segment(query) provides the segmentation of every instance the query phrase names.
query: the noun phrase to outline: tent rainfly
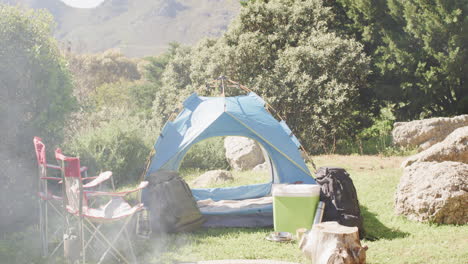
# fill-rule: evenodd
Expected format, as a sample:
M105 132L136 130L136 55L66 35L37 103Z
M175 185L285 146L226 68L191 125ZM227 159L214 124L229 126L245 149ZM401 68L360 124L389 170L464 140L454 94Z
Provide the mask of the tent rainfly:
M245 200L270 196L272 183L293 183L316 184L299 151L300 143L284 121L278 121L265 109L265 101L255 93L251 92L246 95L231 97L202 97L194 93L183 103L184 108L174 120L166 123L155 145L155 154L152 158L146 177L159 170L178 171L183 158L192 145L205 139L220 136L241 136L250 138L258 142L267 153L270 164L272 181L268 183L224 188L192 189L192 193L197 201L209 199L214 201L229 200ZM262 206L242 206L234 210L229 210L221 212L202 212L205 216L212 215L219 219L223 214L231 220L223 222L232 224L215 223L211 226L259 226L272 225L272 205L269 203ZM256 216L263 217L266 221L258 221ZM145 202L145 189L143 195L143 202ZM240 221L235 221L236 216Z

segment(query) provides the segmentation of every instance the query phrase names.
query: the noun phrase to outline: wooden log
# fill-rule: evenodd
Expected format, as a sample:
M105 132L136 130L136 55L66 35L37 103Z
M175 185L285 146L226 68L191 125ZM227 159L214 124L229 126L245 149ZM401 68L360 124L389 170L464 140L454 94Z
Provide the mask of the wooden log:
M366 259L366 254L367 246L362 247L360 243L358 229L357 227L349 227L341 225L336 222L323 222L312 226L313 227L302 239L299 244L300 248L307 257L312 260L312 264L364 264Z

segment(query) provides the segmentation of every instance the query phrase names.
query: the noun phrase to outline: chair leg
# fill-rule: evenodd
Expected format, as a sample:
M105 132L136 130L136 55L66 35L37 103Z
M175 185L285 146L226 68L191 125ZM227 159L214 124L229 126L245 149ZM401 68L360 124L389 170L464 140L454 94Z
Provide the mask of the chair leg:
M49 235L49 229L50 221L48 216L49 212L49 206L56 212L59 217L63 217L62 213L54 204L49 201L45 200L39 200L40 227L41 237L42 248L43 252L42 253L44 257L50 257L54 255L63 244L63 235L59 240L59 244L53 249L51 253L49 253L50 247L50 242L58 236L62 230L61 226L55 230L53 234Z
M91 234L89 238L85 244L85 248L87 248L94 238L96 237L97 231L101 226L103 224L99 224L95 229L94 231L90 230L85 224L85 228L89 231L88 232Z
M94 232L89 226L91 224L84 224L84 228L91 234L85 245L85 249L88 249L89 244L91 243L94 238L96 238L97 241L101 242L102 245L106 246L106 243L98 238L97 236L99 228L103 225L101 224L100 223L97 227L93 225L91 226L94 228ZM111 253L114 258L118 259L118 256L112 251L109 252ZM89 248L93 249L92 247ZM94 252L96 252L95 250Z
M45 226L44 206L44 202L43 200L39 200L39 228L41 244L42 254L43 257L47 257L48 253L47 245L46 241Z
M64 243L63 238L60 242L54 249L50 255L51 256L53 256L63 244Z
M111 249L126 263L129 264L130 262L123 256L121 252L116 249L114 245L123 232L129 221L131 217L129 217L124 223L122 227L118 233L116 235L112 242L103 234L99 230L97 231L98 233L104 241L108 244L108 248L101 257L98 263L98 264L102 263L102 262ZM94 226L89 220L88 221L92 226Z
M44 201L44 238L45 248L46 256L48 256L49 251L48 246L49 242L48 237L48 205L47 201Z
M81 215L79 218L79 223L80 241L81 249L82 259L82 263L85 264L86 262L86 254L85 245L84 240L85 242L84 233L83 222L83 218Z
M126 225L125 224L124 229L125 235L127 239L128 245L129 243L130 252L132 259L133 263L137 263L136 255L135 254L132 243L131 238L126 227ZM131 219L134 217L132 216L129 221L131 222Z

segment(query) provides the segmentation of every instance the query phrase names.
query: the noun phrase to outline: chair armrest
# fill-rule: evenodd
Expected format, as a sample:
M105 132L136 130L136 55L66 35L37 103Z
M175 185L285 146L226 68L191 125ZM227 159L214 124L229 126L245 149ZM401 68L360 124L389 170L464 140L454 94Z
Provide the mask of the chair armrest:
M57 165L49 164L45 164L46 166L46 168L56 169L57 170L61 170L61 167Z
M112 175L112 172L110 171L105 171L107 172L100 173L99 176L98 176L90 182L86 183L88 184L83 185L83 188L87 188L94 187L109 179ZM82 178L85 179L87 178Z
M81 181L89 180L93 180L99 177L100 176L94 176L90 177L80 178L83 180Z
M111 192L93 191L84 191L84 194L90 197L97 196L109 196L122 197L130 193L132 193L140 190L144 188L148 185L148 182L146 181L142 181L137 188L136 188L132 190L120 192Z
M50 164L46 164L46 167L49 168L59 170L61 170L61 167L58 165ZM82 173L88 170L88 168L84 166L80 168L80 172Z
M63 178L55 177L40 177L40 179L45 180L52 180L61 181L62 179Z

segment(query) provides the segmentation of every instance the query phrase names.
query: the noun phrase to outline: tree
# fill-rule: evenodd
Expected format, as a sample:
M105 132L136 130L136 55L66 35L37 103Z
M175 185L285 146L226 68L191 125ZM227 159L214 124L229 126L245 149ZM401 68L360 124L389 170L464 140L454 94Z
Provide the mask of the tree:
M18 154L31 153L31 147L30 143L33 135L41 135L48 141L58 142L61 137L63 125L68 114L73 110L76 105L75 99L72 95L72 88L71 79L65 63L58 50L56 41L51 37L54 24L51 15L43 11L24 10L6 5L0 5L0 90L1 110L2 134L6 136L9 150L16 150Z
M69 62L70 69L74 77L74 93L82 104L85 103L90 93L95 92L98 87L105 84L109 84L124 81L131 81L140 79L141 76L138 69L138 61L134 59L130 59L126 57L118 51L114 50L108 50L99 54L89 54L77 55L70 53L67 54L67 58Z
M381 101L394 103L398 120L402 120L435 116L447 116L468 113L468 86L467 82L468 66L466 62L468 58L468 3L463 0L440 1L436 0L423 1L411 0L338 0L335 8L344 10L352 23L344 24L350 31L355 33L361 41L365 43L366 49L373 59L372 63L374 71L373 86L376 93Z
M162 112L166 118L170 112L168 106L173 106L175 101L180 101L190 92L198 90L202 92L205 82L224 75L249 87L262 96L283 116L296 134L309 149L315 151L329 151L337 138L351 136L361 126L360 120L365 120L367 115L366 100L360 100L367 89L366 80L369 70L369 58L364 54L362 45L352 39L341 37L333 27L334 14L318 0L295 1L289 0L274 0L270 1L247 1L238 16L221 38L202 41L192 48L181 48L168 65L163 75L162 95L158 97L153 105L155 112ZM231 90L227 93L234 96L240 92Z
M0 128L0 186L5 189L1 191L3 201L10 201L0 204L0 211L2 220L0 224L8 224L14 222L22 213L26 214L32 203L28 198L31 194L31 187L37 174L34 168L32 136L40 136L49 143L50 149L57 143L61 141L64 123L68 115L75 108L75 100L72 94L72 88L71 79L65 63L59 52L56 41L51 37L53 26L52 16L44 11L24 10L16 7L0 4ZM25 211L14 211L14 216L11 207L24 208Z

